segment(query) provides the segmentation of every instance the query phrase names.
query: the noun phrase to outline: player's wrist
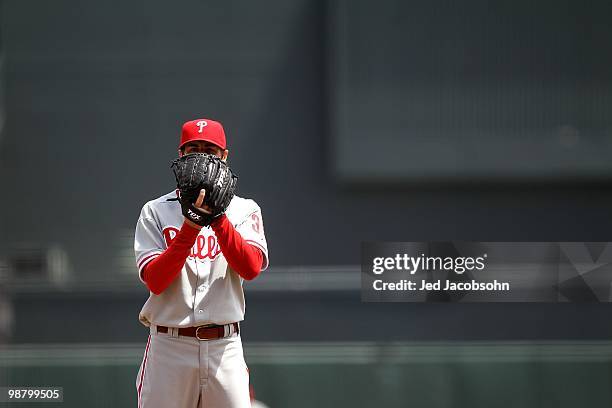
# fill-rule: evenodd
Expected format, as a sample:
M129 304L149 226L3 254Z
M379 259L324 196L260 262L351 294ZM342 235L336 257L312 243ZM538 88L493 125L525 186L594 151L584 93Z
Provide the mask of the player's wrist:
M187 218L184 218L183 228L184 227L186 227L191 229L200 230L204 227L193 222Z
M219 228L228 220L226 214L224 213L218 216L214 219L213 220L210 225L212 229L216 231Z

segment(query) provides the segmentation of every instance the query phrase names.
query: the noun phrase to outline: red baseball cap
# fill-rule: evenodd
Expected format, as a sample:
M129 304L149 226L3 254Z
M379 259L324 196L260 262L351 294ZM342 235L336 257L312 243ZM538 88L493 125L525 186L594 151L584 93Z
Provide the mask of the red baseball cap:
M179 149L185 144L192 141L200 140L209 142L214 144L225 150L226 148L226 139L223 127L220 122L208 119L196 119L184 123L182 129L181 138L179 146Z

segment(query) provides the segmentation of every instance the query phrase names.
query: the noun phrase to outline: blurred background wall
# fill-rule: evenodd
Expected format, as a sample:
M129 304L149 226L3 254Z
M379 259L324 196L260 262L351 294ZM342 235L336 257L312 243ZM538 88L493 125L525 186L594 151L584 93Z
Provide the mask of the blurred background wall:
M359 246L362 241L482 240L488 241L611 241L612 97L610 3L602 1L477 2L325 1L211 2L3 0L0 4L0 120L0 181L4 190L0 206L0 264L5 346L2 353L7 382L39 385L59 378L76 405L94 392L103 407L109 404L104 386L115 388L114 403L135 398L132 388L147 333L136 319L147 292L137 279L132 250L134 226L143 203L175 188L169 164L175 156L181 123L196 117L213 117L225 124L232 166L240 176L239 195L253 198L262 206L272 268L246 287L248 308L244 337L257 394L279 406L364 406L366 401L400 407L411 401L432 406L488 405L510 383L505 406L540 406L552 395L560 405L590 400L590 406L609 406L610 352L610 304L363 304L359 292ZM441 358L414 359L422 351ZM355 354L332 359L348 347ZM67 359L64 347L75 351L75 360ZM422 348L443 341L439 349Z

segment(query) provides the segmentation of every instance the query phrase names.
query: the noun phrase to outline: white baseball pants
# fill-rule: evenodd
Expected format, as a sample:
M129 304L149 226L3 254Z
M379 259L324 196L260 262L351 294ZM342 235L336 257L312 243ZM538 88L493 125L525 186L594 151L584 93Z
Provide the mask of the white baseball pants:
M251 407L249 392L249 373L244 358L242 345L240 336L235 334L230 337L215 340L203 341L189 337L175 337L170 334L158 333L152 329L145 351L143 359L136 381L138 408L176 407L181 408L240 408Z

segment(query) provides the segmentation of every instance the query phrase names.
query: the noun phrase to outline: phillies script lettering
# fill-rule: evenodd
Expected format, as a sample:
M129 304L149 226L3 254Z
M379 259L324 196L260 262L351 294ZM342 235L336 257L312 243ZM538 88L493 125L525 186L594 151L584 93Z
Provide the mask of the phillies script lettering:
M210 235L206 236L202 235L198 235L189 255L190 258L197 258L202 260L206 259L215 260L221 252L221 249L218 243L215 235ZM174 227L167 227L163 229L163 235L167 246L169 246L172 241L180 230Z

